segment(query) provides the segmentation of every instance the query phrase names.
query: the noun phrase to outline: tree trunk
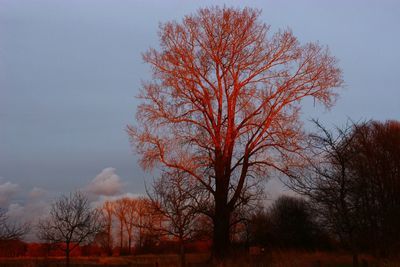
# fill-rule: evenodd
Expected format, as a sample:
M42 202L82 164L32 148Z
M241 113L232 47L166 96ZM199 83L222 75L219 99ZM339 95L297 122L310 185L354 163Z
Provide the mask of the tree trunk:
M112 256L112 241L111 243L112 239L112 226L110 222L108 225L108 230L107 235L108 233L107 242L107 250L108 256Z
M132 240L131 235L129 232L128 243L128 253L130 256L131 252L131 238Z
M141 252L142 244L142 227L140 223L139 230L139 248Z
M226 207L226 210L216 213L214 217L214 222L213 245L213 257L217 260L221 260L225 258L228 254L230 247L229 224L230 213Z
M359 265L358 257L358 253L355 251L353 251L352 259L353 267L358 267Z
M141 252L142 244L142 215L139 215L139 239L138 237L139 241L139 249Z
M359 266L358 255L358 249L357 244L355 240L354 233L352 230L350 233L351 246L352 258L352 263L353 267L357 267Z
M229 227L231 211L230 210L227 202L228 198L228 193L229 179L224 179L226 177L221 177L222 179L216 179L215 205L215 211L213 220L214 226L212 255L215 260L219 261L225 258L228 254L230 248Z
M122 254L123 244L123 225L121 221L120 228L120 255Z
M70 245L67 241L66 246L66 267L69 267L70 265Z
M180 243L180 266L182 267L186 267L185 253L185 249L183 240L181 239L179 243Z

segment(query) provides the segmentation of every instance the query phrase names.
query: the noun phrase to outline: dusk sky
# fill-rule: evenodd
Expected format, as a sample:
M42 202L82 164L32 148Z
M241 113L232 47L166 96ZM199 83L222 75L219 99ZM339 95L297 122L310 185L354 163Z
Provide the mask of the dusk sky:
M180 20L186 14L194 13L198 8L213 5L240 7L247 6L262 9L261 19L272 26L272 31L289 27L302 43L316 41L323 45L328 45L343 71L345 85L335 106L330 111L306 101L303 111L303 119L319 118L326 126L343 125L349 117L355 121L371 119L381 120L400 119L400 1L265 1L158 1L98 0L86 1L0 0L0 207L26 209L25 205L31 205L46 195L51 196L81 188L89 191L98 196L113 196L124 193L140 194L144 192L144 178L150 181L153 174L145 173L139 167L125 131L126 125L135 123L136 99L142 81L150 78L150 68L142 62L141 53L158 45L158 23L173 20ZM39 209L43 203L32 209Z

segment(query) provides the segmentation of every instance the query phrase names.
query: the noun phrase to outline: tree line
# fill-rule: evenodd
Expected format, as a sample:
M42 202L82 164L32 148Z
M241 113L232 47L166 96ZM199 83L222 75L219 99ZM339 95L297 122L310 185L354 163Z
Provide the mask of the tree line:
M310 136L310 156L306 166L293 175L294 179L291 179L291 188L308 198L316 209L319 220L330 233L335 235L345 247L352 251L354 264L358 264L358 252L367 251L378 256L385 256L399 252L400 244L400 232L399 228L400 222L400 121L377 122L373 121L358 124L352 123L346 127L330 131L316 121L315 123L321 132Z
M358 253L368 253L378 257L385 257L397 254L400 250L400 150L400 121L350 123L342 128L328 129L319 122L315 121L318 132L309 135L308 160L294 169L286 182L287 186L297 193L297 197L281 196L270 207L253 195L259 196L260 192L248 187L246 199L231 219L229 231L231 243L240 249L258 245L269 251L276 249L327 250L345 249L353 254L353 265L358 266ZM99 207L92 207L83 193L78 192L58 198L53 204L48 218L41 220L37 226L39 239L66 252L66 257L77 246L90 243L100 247L103 253L109 255L133 254L151 252L160 252L163 245L175 244L175 252L181 254L181 265L185 267L185 249L187 245L196 241L211 241L213 237L213 222L207 214L212 208L212 203L196 181L189 179L183 172L164 173L154 181L146 196L133 198L126 197L114 200L107 200ZM5 211L0 214L0 236L3 241L19 239L27 232L28 225L8 224Z

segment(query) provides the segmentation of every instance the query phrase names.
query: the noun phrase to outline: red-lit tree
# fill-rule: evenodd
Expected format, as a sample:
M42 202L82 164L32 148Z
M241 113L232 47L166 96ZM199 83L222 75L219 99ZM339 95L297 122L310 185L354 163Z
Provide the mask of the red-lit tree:
M119 225L118 229L119 241L119 250L120 254L123 253L124 239L124 233L126 226L125 221L125 215L127 211L128 207L127 206L127 202L126 202L121 199L117 199L117 200L113 202L114 208L114 214L117 220Z
M100 235L101 238L99 238L101 246L105 249L109 257L110 256L112 255L113 245L114 242L112 233L113 227L113 219L115 206L114 202L108 200L103 203L103 205L99 208L101 216L101 219L104 223L104 228L102 232Z
M132 142L141 156L141 165L146 169L157 166L168 169L176 169L198 180L213 198L212 217L214 226L213 251L215 258L221 258L228 251L230 218L245 187L256 176L266 176L271 168L286 172L290 164L294 164L293 156L301 152L302 129L299 119L300 103L302 99L309 96L327 106L332 105L335 95L334 88L342 86L341 71L336 64L336 59L329 54L328 49L314 43L300 44L290 30L282 30L270 35L269 26L259 21L260 11L249 8L240 9L212 7L198 10L195 14L186 16L181 23L168 22L160 26L160 46L159 50L151 48L142 58L152 66L153 80L144 84L140 96L143 102L138 106L137 125L128 127Z
M133 234L135 226L135 223L138 219L138 215L137 217L138 211L138 200L136 199L126 197L116 201L118 202L116 203L121 202L124 207L124 213L122 217L122 219L125 225L127 236L127 241L128 254L132 254L131 253L133 238Z

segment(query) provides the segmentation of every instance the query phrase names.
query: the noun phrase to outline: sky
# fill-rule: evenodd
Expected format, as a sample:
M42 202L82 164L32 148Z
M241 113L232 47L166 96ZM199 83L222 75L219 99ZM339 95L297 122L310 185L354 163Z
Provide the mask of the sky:
M135 114L139 99L135 99L141 86L141 82L150 78L150 68L142 62L141 53L158 44L158 23L173 20L181 20L183 16L195 12L198 8L214 5L240 7L247 6L262 9L261 21L271 25L272 32L282 28L290 28L302 43L315 41L328 46L342 68L345 85L335 106L328 110L305 101L302 116L305 121L316 118L328 126L345 124L348 118L356 121L372 119L379 120L400 119L400 89L399 85L400 69L400 1L393 0L369 1L288 0L280 1L265 0L255 1L193 1L173 0L169 1L89 0L0 0L0 206L5 208L16 217L28 214L43 213L49 200L60 194L80 189L90 191L94 199L126 194L143 194L145 181L150 182L155 174L142 172L125 131L127 124L135 124ZM273 181L267 185L270 195L277 195L282 189L278 182Z

